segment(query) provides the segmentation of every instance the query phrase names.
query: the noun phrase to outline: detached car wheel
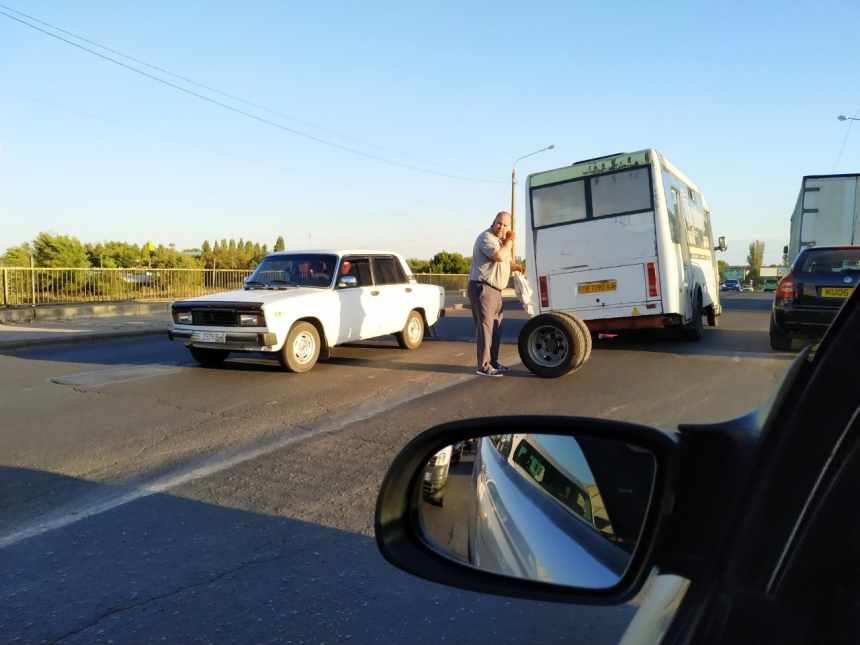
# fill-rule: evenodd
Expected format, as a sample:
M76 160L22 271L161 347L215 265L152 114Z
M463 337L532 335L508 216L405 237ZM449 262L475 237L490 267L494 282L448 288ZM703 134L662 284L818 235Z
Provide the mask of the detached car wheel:
M409 315L402 331L394 334L399 346L404 349L416 349L421 345L424 335L424 324L423 319L418 312L412 311Z
M585 359L586 341L580 326L567 315L558 313L547 313L531 318L524 326L519 336L518 343L519 356L527 369L537 376L544 378L557 378L565 375L581 366Z
M321 346L319 334L315 326L307 322L298 322L291 329L283 346L278 355L281 366L287 371L299 373L308 371L315 365L319 357Z
M207 367L215 367L221 364L228 357L230 352L227 350L221 350L196 347L191 346L189 350L193 359L202 366Z
M772 316L770 320L769 335L770 345L773 350L780 351L787 351L791 349L791 338L780 331L776 325Z

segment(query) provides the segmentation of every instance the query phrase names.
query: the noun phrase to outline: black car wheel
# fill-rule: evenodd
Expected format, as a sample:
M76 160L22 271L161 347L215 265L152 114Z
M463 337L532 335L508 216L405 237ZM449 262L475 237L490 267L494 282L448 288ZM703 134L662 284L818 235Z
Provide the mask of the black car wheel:
M782 333L776 325L772 315L770 320L769 335L771 349L778 351L786 351L791 349L791 338L788 336Z

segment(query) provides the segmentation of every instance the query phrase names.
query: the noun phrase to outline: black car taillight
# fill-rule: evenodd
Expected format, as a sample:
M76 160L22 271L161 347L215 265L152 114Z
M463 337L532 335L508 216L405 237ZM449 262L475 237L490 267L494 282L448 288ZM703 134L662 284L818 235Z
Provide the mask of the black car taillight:
M787 274L778 282L775 298L793 298L793 274Z

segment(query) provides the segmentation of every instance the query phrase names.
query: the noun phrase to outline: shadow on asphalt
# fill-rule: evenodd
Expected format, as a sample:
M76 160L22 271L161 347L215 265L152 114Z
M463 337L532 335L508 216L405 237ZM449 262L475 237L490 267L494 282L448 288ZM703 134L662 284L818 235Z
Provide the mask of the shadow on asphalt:
M568 639L570 626L591 623L588 643L617 642L636 609L631 604L602 609L511 599L463 591L424 581L399 571L383 560L372 537L275 515L210 504L167 494L154 494L0 549L0 628L4 642L315 642L398 643L411 642L479 642L504 638L508 642L557 642ZM16 488L37 482L43 491L70 489L91 495L98 492L107 497L122 490L49 473L9 467L0 469L0 480ZM229 480L212 483L226 499L236 493ZM289 505L291 495L308 495L294 486L284 488L284 505Z

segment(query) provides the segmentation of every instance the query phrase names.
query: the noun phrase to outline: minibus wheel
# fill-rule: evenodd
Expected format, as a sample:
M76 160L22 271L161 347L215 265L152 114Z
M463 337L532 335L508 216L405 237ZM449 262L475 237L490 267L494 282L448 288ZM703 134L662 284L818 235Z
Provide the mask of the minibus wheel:
M715 307L712 305L707 308L706 314L707 322L709 326L714 327L718 326L719 322L719 318L716 314Z

